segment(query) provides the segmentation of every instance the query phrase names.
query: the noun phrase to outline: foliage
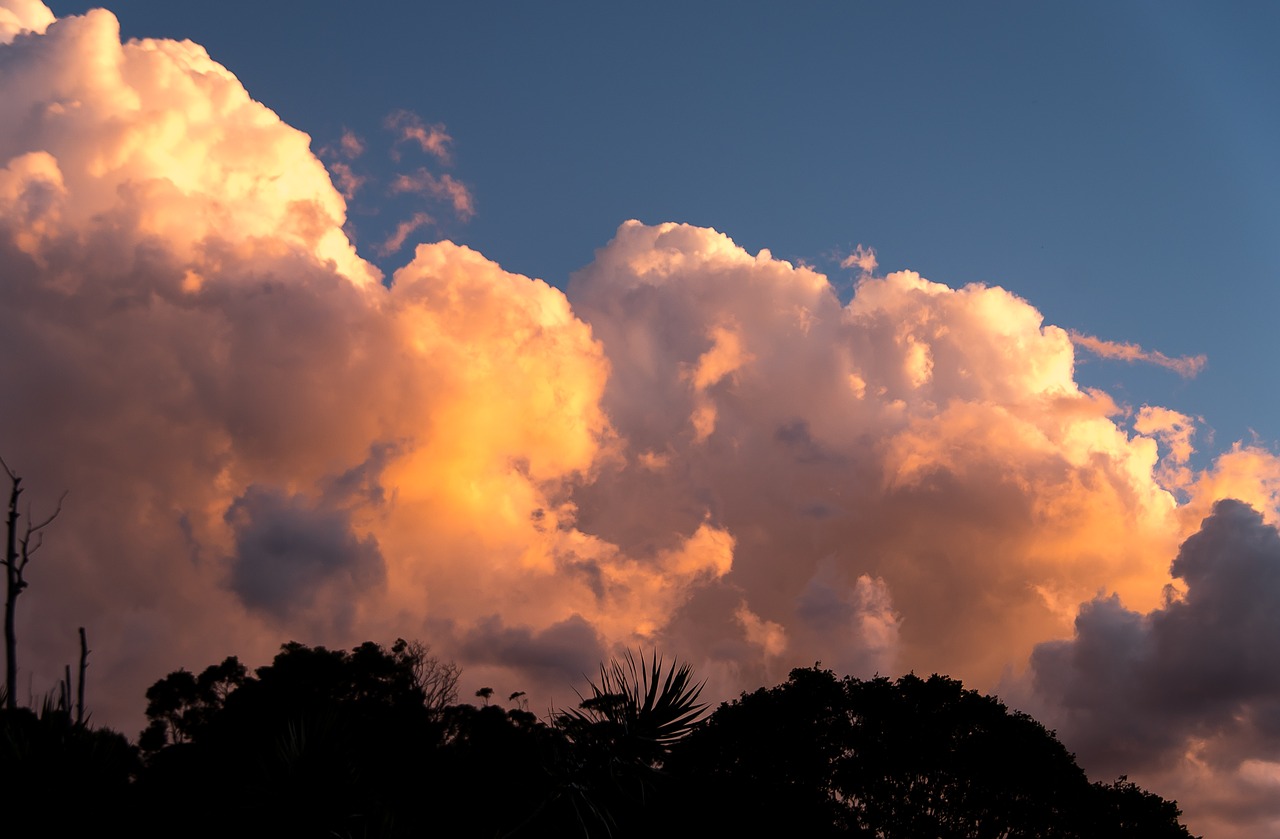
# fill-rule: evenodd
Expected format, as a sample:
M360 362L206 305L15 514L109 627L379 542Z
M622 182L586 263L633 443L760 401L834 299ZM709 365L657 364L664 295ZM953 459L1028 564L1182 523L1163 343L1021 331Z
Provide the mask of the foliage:
M63 708L0 713L0 782L36 800L70 790L97 833L112 827L134 836L403 837L466 832L489 837L606 836L618 839L661 831L670 837L770 833L811 837L1144 837L1188 839L1175 804L1122 779L1110 784L1091 784L1062 745L1036 721L945 677L857 680L816 668L795 669L786 683L723 704L708 717L690 667L640 653L604 664L578 707L541 720L520 706L504 710L482 689L485 705L455 704L458 669L435 659L423 645L399 640L388 649L370 641L348 651L286 643L271 663L250 672L234 657L195 673L178 669L147 691L149 727L143 732L144 762L121 736L76 725Z
M776 831L813 836L940 837L1084 837L1128 835L1186 837L1176 806L1146 792L1092 785L1060 742L1036 721L945 677L857 680L815 668L794 670L786 684L724 704L672 754L667 766L687 793L697 785L697 801L686 798L682 805L716 816L685 821L690 832Z
M169 744L187 742L208 723L219 710L229 694L244 683L248 677L247 669L234 657L227 657L221 664L208 666L198 677L183 669L171 673L151 686L146 692L148 727L139 736L139 745L145 753L152 753Z
M265 835L405 835L423 827L422 816L398 803L412 798L422 780L420 766L441 742L440 708L429 708L422 682L426 648L400 641L389 650L369 641L349 651L286 643L272 662L249 675L234 657L205 670L197 677L181 669L158 681L148 692L149 725L142 738L150 755L140 786L155 808L154 834L165 834L167 824L188 814L203 814L180 832L194 836L244 835L244 824Z
M20 805L6 808L5 828L20 836L80 831L126 818L132 802L130 782L142 767L136 750L121 733L76 723L69 712L47 696L37 711L28 708L0 709L0 789L4 790L5 800ZM51 830L50 817L57 815L56 830Z
M638 662L628 649L623 659L600 665L599 684L590 683L592 696L581 701L579 708L563 712L569 722L605 728L620 741L633 744L637 751L656 756L690 732L707 706L697 702L703 683L694 684L690 665L671 663L664 678L662 674L662 661L655 652L646 664L642 651Z
M621 814L626 814L626 822L636 822L638 810L646 807L661 782L661 767L671 748L693 730L707 707L698 701L703 684L694 682L690 665L671 663L663 676L663 661L655 653L646 661L642 651L638 658L627 651L622 659L600 664L598 682L590 682L590 696L582 699L578 708L561 711L554 720L571 748L564 749L556 766L559 776L558 791L572 809L578 832L588 837L597 826L607 834L618 832Z

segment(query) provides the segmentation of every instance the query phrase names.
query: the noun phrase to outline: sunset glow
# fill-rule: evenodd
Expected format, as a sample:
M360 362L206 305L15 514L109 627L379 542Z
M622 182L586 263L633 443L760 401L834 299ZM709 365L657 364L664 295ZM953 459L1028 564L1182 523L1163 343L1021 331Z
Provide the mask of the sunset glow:
M543 281L447 236L503 200L469 183L465 138L441 113L389 110L367 136L308 137L192 40L124 39L112 11L54 15L37 0L0 0L0 376L0 455L21 474L36 513L70 493L33 572L20 615L21 665L37 693L60 678L82 624L92 636L94 720L136 731L145 687L167 671L235 655L260 664L286 639L346 648L367 639L418 638L464 667L464 684L527 691L535 708L566 700L602 657L639 646L688 659L717 702L818 661L842 674L948 674L1041 718L1099 779L1124 773L1183 806L1192 831L1210 836L1279 836L1280 458L1264 436L1214 440L1211 408L1181 400L1179 388L1216 372L1214 357L1052 323L1033 300L1002 286L884 267L873 245L847 244L826 263L741 245L731 234L675 218L609 219L613 236L583 243L585 268ZM1168 404L1141 402L1080 372L1108 360L1162 374ZM391 174L377 191L361 163L377 143ZM379 234L359 232L385 200Z

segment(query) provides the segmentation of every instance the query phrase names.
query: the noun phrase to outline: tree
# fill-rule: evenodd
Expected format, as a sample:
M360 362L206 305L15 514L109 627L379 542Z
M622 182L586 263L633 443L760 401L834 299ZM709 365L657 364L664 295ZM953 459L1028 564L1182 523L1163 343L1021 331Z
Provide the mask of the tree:
M5 693L5 707L10 710L16 709L17 683L16 642L15 622L17 599L27 586L25 571L30 560L43 544L43 530L59 515L65 494L60 498L53 512L39 522L32 519L30 507L26 510L26 523L19 536L21 515L19 508L22 478L15 473L4 460L0 458L0 465L11 482L8 507L6 548L3 563L6 573L5 630L6 668Z
M437 714L457 700L457 687L462 669L455 663L430 654L430 647L416 640L409 641L399 638L391 648L392 655L399 657L411 667L415 682L423 697L423 703L428 709Z
M602 662L599 669L599 683L590 682L591 697L582 699L578 708L562 712L561 719L570 731L610 740L616 757L652 766L657 764L670 746L690 732L707 707L698 701L703 685L694 682L690 665L672 662L663 677L663 663L655 651L647 663L642 651L638 660L627 650L622 660L613 659L607 666Z
M814 836L935 837L942 839L977 839L981 837L1189 837L1175 804L1123 782L1113 785L1092 784L1054 735L1033 719L945 677L856 680L816 668L794 669L788 682L723 705L675 748L665 766L681 784L680 795L698 797L682 802L692 812L708 814L709 821L685 820L689 836L713 829L726 836L738 831Z
M574 813L577 829L586 837L598 823L609 836L624 833L642 822L662 780L662 766L671 748L696 727L707 706L698 701L703 685L694 681L691 666L672 662L663 674L664 663L655 651L647 661L642 651L637 659L629 650L621 658L599 666L599 681L589 681L590 696L582 699L577 708L559 712L553 720L567 742L554 768L559 780L557 796L568 803Z
M225 658L222 663L208 667L197 676L181 668L153 684L146 692L148 726L139 737L139 746L146 753L154 753L168 745L189 742L220 712L228 695L247 681L248 672L235 656Z
M216 836L235 835L343 836L353 835L408 836L426 833L432 812L421 805L422 790L438 787L437 758L447 725L443 707L428 707L454 692L447 675L457 671L453 664L433 663L424 646L400 640L389 649L369 641L348 651L287 643L270 663L250 673L233 657L198 674L179 669L154 684L147 692L149 725L139 740L148 759L139 783L154 835ZM430 701L423 684L436 688Z

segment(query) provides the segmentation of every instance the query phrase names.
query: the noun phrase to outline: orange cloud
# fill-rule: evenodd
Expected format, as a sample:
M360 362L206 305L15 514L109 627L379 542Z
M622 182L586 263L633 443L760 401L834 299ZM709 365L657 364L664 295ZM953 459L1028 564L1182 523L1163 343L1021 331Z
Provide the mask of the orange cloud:
M1159 351L1149 351L1136 344L1108 341L1071 330L1070 335L1074 344L1102 358L1121 360L1129 362L1145 362L1169 369L1186 378L1193 378L1203 369L1207 362L1207 357L1203 355L1175 357L1170 357Z
M43 34L49 25L54 22L55 18L51 11L39 0L8 0L0 9L0 44L9 44L20 34L27 32Z
M860 273L868 276L873 275L878 267L878 263L875 250L860 244L852 252L840 261L840 268L858 268Z
M365 144L354 132L344 129L339 142L339 149L342 155L349 159L355 159L361 156L365 150Z
M412 193L448 201L457 217L465 222L475 215L473 196L465 185L447 174L438 177L421 168L411 175L400 174L392 182L390 189L392 194Z
M1032 657L1033 682L1042 704L1042 716L1079 755L1086 768L1104 777L1128 773L1177 795L1195 821L1193 827L1220 836L1256 836L1259 818L1280 819L1275 792L1276 738L1271 720L1280 689L1275 663L1280 654L1280 620L1273 605L1280 596L1280 533L1250 506L1232 499L1217 502L1197 531L1184 541L1171 567L1186 588L1146 614L1128 610L1119 597L1097 597L1083 605L1076 620L1073 639L1039 644Z
M446 164L452 162L449 147L453 139L446 131L444 126L438 124L426 125L418 115L406 110L397 110L389 115L385 122L387 128L395 133L398 143L407 142L415 143L423 152L431 155Z
M401 250L410 235L422 228L434 224L434 219L430 214L423 212L416 212L408 219L401 221L396 228L378 248L378 252L383 256L389 256Z

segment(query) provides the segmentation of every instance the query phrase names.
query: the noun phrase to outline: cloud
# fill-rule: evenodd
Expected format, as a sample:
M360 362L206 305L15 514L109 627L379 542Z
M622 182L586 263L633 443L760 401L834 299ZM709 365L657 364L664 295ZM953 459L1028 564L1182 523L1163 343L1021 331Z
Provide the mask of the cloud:
M418 115L406 110L396 110L385 119L385 126L396 135L397 143L413 142L424 152L434 157L442 163L447 164L451 163L451 155L449 147L452 142L452 138L441 124L426 125Z
M328 164L329 169L333 175L334 179L344 198L350 200L365 183L367 178L356 174L349 164L339 161L335 161Z
M899 617L893 610L890 593L883 580L862 574L851 584L842 579L834 563L822 562L796 601L796 616L819 633L844 639L836 648L838 658L826 661L826 665L840 672L889 672L894 666L897 650Z
M862 275L869 276L874 275L878 265L875 249L859 244L853 251L839 262L841 268L851 268L856 267Z
M277 618L288 619L314 606L322 591L328 592L329 618L340 630L349 632L352 608L366 590L385 581L384 562L373 535L360 536L353 532L349 512L316 504L308 499L276 489L252 485L232 503L225 516L234 533L234 556L231 561L231 588L249 608L262 611Z
M468 188L448 174L438 177L421 168L411 174L400 174L391 182L390 191L393 194L411 193L447 201L459 219L465 221L475 216L474 200Z
M733 563L713 619L706 597L689 602L700 618L681 625L681 640L711 655L743 602L750 613L783 629L793 661L861 661L867 672L907 667L965 673L971 681L995 680L1010 662L1024 661L1036 642L1065 630L1063 611L1040 592L1054 592L1075 604L1103 585L1115 585L1147 603L1157 600L1179 525L1174 498L1152 477L1158 453L1153 439L1130 436L1111 418L1119 412L1104 395L1079 389L1072 377L1074 354L1066 332L1044 324L1035 309L1002 289L974 285L956 291L906 271L863 281L844 307L825 277L762 253L750 256L716 231L671 224L652 227L630 222L569 285L569 298L603 345L612 367L602 404L627 448L627 460L575 491L579 526L631 553L653 550L698 525L705 511L735 539ZM818 602L845 603L849 614L874 591L884 634L832 629L813 617Z
M22 605L23 664L35 685L56 678L68 626L87 625L103 683L114 686L96 702L97 719L134 728L144 687L168 670L233 653L262 660L285 636L321 644L422 633L439 621L470 622L497 609L510 621L542 630L579 612L593 619L663 623L649 596L679 597L574 528L566 486L592 471L610 436L598 399L608 363L559 290L507 272L472 251L445 243L420 248L387 290L342 236L343 202L302 136L250 99L231 74L193 45L159 41L120 42L114 16L98 11L52 23L45 34L0 50L0 258L4 264L0 378L17 400L0 413L0 433L36 507L68 488L77 502L61 517ZM587 584L564 586L559 569L589 560L610 584L599 603ZM497 590L514 598L477 609Z
M788 668L820 660L858 674L943 671L988 690L1038 656L1034 667L1083 710L1106 701L1072 667L1151 703L1129 665L1152 685L1169 676L1155 662L1211 667L1150 646L1246 596L1271 591L1266 563L1251 560L1226 577L1201 558L1208 542L1267 553L1280 502L1280 459L1260 447L1238 445L1201 470L1190 463L1194 420L1172 409L1146 405L1131 422L1105 392L1081 388L1073 377L1080 339L1045 321L1032 304L997 286L949 287L908 271L863 276L845 304L824 274L740 247L715 229L626 221L563 292L450 242L419 245L386 286L342 232L347 205L309 145L193 43L121 41L115 17L97 10L0 47L0 377L0 434L37 507L71 489L19 608L23 663L35 685L55 683L76 645L65 627L87 625L103 685L94 718L133 729L146 685L170 670L236 655L265 662L284 637L333 646L415 635L464 666L467 681L573 701L563 680L603 656L641 645L690 661L716 699L784 678ZM1167 789L1266 790L1279 757L1261 689L1236 682L1226 695L1170 694L1131 738ZM1203 645L1236 643L1256 612L1246 609L1190 639ZM401 116L399 140L447 151L447 135ZM1186 542L1175 568L1187 597L1166 599L1170 559L1208 516L1204 539ZM384 247L398 253L427 220L411 220ZM1222 655L1259 680L1241 643ZM1218 699L1250 713L1248 726L1223 717ZM1112 645L1042 646L1073 634ZM1250 503L1263 524L1227 504L1223 497ZM1256 745L1231 751L1246 732Z
M567 686L577 683L594 672L607 651L591 624L580 616L573 615L540 631L525 626L517 627L506 626L500 615L491 615L477 622L461 641L460 652L477 665L490 665L523 671L534 679L544 693L550 687L567 693ZM536 685L526 685L518 688L524 691Z
M1208 363L1205 355L1170 357L1161 352L1145 350L1138 344L1108 341L1071 330L1070 335L1072 341L1078 346L1102 358L1153 364L1173 371L1185 378L1194 378Z
M400 222L396 228L378 248L379 255L390 256L400 251L404 246L409 236L418 230L435 224L434 218L429 214L424 212L416 212L411 217Z
M25 32L43 34L49 25L54 22L55 18L51 11L39 0L7 0L0 8L0 44L9 44L19 35Z
M344 129L341 135L338 146L338 150L341 155L349 160L353 160L363 155L365 148L365 143L360 137L350 130Z
M365 148L363 140L351 130L344 129L336 145L326 145L320 148L317 153L319 157L328 161L326 165L343 197L349 201L367 182L368 178L355 172L351 163L363 155Z
M1035 687L1048 705L1063 738L1091 770L1112 773L1144 771L1156 777L1184 763L1181 784L1172 779L1184 804L1204 818L1207 825L1224 820L1213 835L1248 835L1248 826L1261 814L1280 819L1271 770L1280 751L1280 612L1280 533L1253 508L1236 500L1219 500L1199 530L1182 544L1171 572L1185 584L1185 591L1171 590L1164 605L1145 613L1131 611L1115 596L1095 598L1080 608L1073 639L1039 644L1031 658ZM1235 819L1213 806L1214 801L1234 801ZM1194 776L1200 789L1186 782Z
M1170 459L1176 464L1185 464L1194 452L1191 440L1195 430L1193 419L1176 411L1162 407L1145 405L1140 409L1134 424L1135 429L1140 433L1153 436L1168 447Z

